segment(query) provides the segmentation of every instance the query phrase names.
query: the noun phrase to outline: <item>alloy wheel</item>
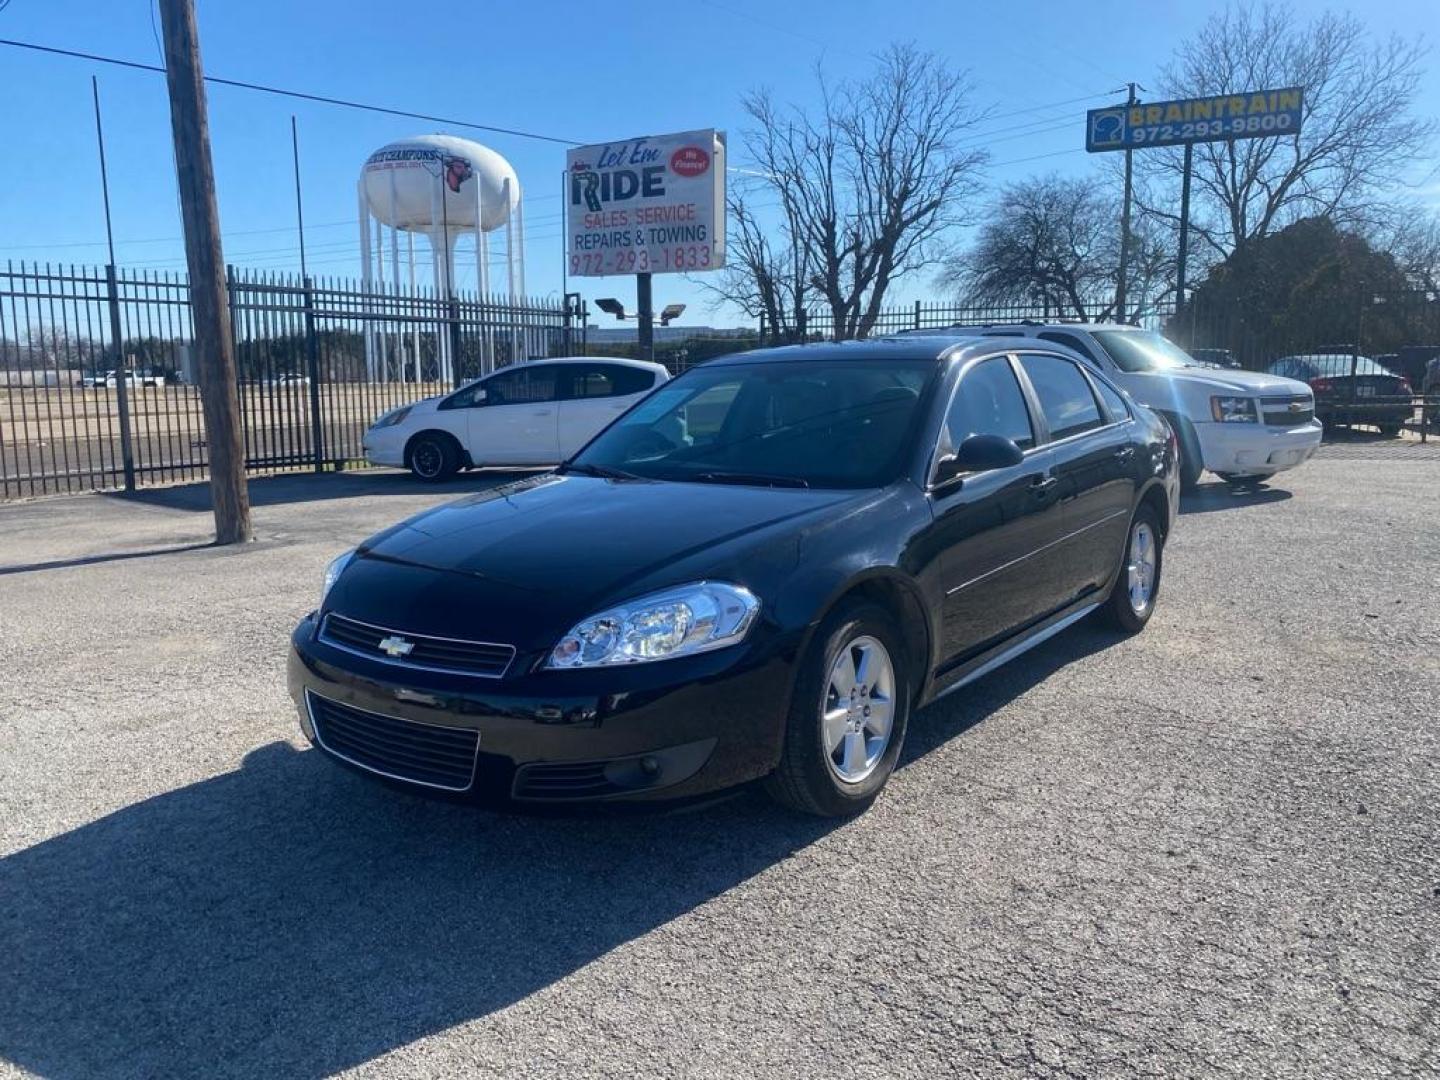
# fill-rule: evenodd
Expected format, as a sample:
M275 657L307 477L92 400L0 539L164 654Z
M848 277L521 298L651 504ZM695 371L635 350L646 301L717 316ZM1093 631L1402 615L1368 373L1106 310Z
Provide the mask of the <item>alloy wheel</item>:
M427 479L438 475L443 465L443 454L440 447L431 440L425 440L418 444L412 454L412 465L417 474Z
M823 741L828 765L835 776L844 783L854 784L863 781L876 769L889 744L894 720L896 683L893 665L887 650L879 640L869 635L853 638L841 651L831 666L821 707Z
M1129 601L1132 610L1137 615L1144 615L1153 601L1157 562L1156 535L1150 523L1142 520L1135 523L1131 533L1126 570Z

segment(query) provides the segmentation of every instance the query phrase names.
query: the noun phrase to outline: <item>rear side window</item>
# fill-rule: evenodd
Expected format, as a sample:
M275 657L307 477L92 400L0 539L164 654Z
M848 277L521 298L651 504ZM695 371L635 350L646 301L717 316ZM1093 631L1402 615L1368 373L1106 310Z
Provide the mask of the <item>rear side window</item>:
M947 451L958 449L965 439L978 434L999 435L1012 440L1024 450L1035 446L1035 438L1024 396L1006 357L995 357L981 362L970 369L962 378L946 418L945 438L948 442Z
M1040 355L1021 355L1020 361L1034 388L1053 439L1058 440L1102 426L1105 422L1088 380L1073 362L1059 357Z
M1058 332L1047 331L1037 334L1039 338L1063 345L1077 352L1098 369L1100 364L1092 349L1081 339L1073 334Z
M1103 404L1111 422L1121 422L1129 418L1130 412L1122 396L1101 379L1095 377L1091 381Z
M570 373L569 394L572 398L602 398L635 394L648 390L653 386L654 373L645 369L619 365L592 364L567 366Z

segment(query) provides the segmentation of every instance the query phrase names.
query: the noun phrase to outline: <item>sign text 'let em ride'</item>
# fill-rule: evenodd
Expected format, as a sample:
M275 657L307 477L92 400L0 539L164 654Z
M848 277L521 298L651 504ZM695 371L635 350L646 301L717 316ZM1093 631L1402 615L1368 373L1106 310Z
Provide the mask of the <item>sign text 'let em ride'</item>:
M648 136L572 149L567 154L566 188L567 262L570 276L706 271L723 268L725 253L725 133L706 129L659 136Z

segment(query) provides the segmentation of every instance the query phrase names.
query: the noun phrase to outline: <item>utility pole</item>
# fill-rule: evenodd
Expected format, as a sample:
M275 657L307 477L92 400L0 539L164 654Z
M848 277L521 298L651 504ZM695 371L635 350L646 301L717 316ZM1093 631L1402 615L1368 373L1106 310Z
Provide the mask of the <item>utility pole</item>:
M1132 162L1133 151L1126 145L1124 165L1124 185L1118 279L1116 289L1116 321L1121 322L1125 321L1127 304L1127 290L1133 173ZM1138 84L1130 81L1127 85L1127 109L1137 103L1136 92Z
M1191 186L1193 163L1193 143L1186 143L1184 149L1176 279L1176 314L1183 310L1186 300Z
M646 361L654 361L654 317L652 293L652 273L645 272L636 274L637 290L638 347L638 359Z
M210 486L217 544L240 543L252 538L236 371L209 138L208 119L194 0L159 0L177 177L188 266L194 341L210 467Z

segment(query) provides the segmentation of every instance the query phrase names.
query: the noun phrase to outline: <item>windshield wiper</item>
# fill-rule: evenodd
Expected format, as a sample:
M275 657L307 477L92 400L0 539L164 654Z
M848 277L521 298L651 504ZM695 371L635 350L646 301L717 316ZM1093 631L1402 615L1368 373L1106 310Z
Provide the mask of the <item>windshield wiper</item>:
M791 476L757 473L712 471L708 471L691 475L684 479L702 482L725 483L748 485L762 485L795 488L809 488L808 482L802 478Z
M640 479L636 474L608 466L583 463L564 462L555 471L562 474L573 473L599 478L618 479Z

